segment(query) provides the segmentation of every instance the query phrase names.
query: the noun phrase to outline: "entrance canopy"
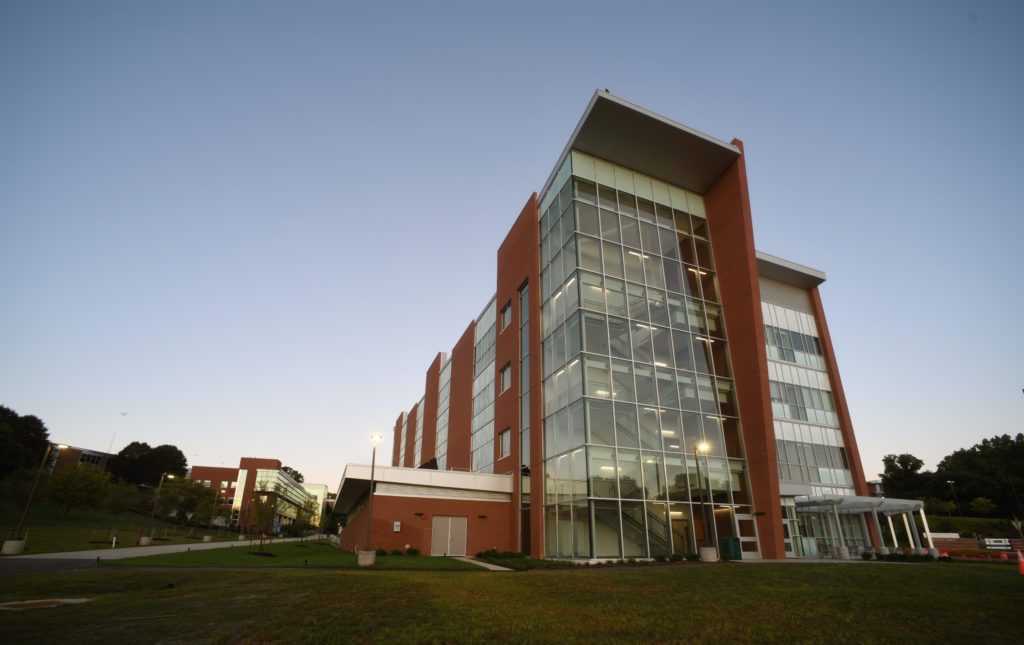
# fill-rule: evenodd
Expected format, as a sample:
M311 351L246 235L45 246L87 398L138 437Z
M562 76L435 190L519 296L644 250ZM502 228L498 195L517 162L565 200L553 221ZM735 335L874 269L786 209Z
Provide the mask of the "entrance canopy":
M923 502L919 500L912 500L878 497L850 496L796 496L795 501L796 507L801 510L823 512L856 513L875 512L887 515L894 515L918 511L923 508Z

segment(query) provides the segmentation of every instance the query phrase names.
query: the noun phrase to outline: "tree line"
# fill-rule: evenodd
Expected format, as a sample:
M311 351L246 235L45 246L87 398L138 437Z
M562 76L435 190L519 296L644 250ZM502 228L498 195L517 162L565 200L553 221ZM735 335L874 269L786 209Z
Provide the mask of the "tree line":
M229 523L231 511L218 488L187 480L188 465L184 453L174 445L151 446L143 442L133 441L108 459L104 470L100 471L83 465L55 470L47 475L42 483L40 497L55 506L66 516L77 509L106 510L116 514L132 511L173 519L178 522L204 525ZM6 486L7 497L19 507L25 504L35 475L51 442L46 426L37 416L19 415L13 410L0 405L0 479ZM250 527L269 534L273 531L281 490L255 496L250 509ZM311 501L294 510L295 522L287 528L288 532L300 532L312 527L317 510ZM301 484L304 479L302 473L285 465L283 470ZM44 470L52 469L60 451L52 450Z
M1014 437L1005 434L986 439L969 448L957 450L940 461L935 471L921 471L924 462L910 453L886 455L883 459L884 471L881 475L884 492L887 497L924 500L928 514L955 515L1024 519L1024 505L1021 500L1024 493L1024 434L1019 433Z

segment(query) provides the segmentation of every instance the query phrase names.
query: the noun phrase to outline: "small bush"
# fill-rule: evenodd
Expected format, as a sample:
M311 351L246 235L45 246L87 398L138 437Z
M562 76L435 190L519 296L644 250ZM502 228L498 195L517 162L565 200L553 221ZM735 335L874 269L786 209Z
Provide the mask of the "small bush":
M376 548L375 552L377 556L384 556L388 555L388 554L387 550L381 547L377 547L379 548Z
M390 555L395 556L400 556L404 555L403 551L400 549L393 549L390 553Z
M873 558L873 554L872 553L867 551L863 551L861 554L861 558L866 561L871 559Z
M701 556L697 553L690 552L692 553L687 553L685 557L689 561L699 561Z
M663 555L657 555L653 557L656 562L666 562L667 560L667 556Z
M476 553L476 558L483 559L496 558L500 556L496 548L492 548Z
M682 561L683 557L683 555L679 553L675 553L670 556L669 557L669 561L672 562L678 562Z
M407 555L412 556L418 556L420 552L418 548L413 547L409 547L406 551Z

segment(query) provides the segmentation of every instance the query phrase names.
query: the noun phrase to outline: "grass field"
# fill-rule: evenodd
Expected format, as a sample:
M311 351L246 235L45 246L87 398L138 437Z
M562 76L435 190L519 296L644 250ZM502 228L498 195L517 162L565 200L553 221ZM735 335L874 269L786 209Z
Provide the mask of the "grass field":
M57 574L10 574L0 577L0 601L53 597L88 597L92 602L53 609L0 613L0 632L6 642L245 642L274 643L540 642L863 643L1019 643L1024 629L1024 578L1009 570L941 564L733 564L496 573L306 570L104 569Z
M109 548L115 529L119 539L119 546L134 546L139 527L147 530L149 523L149 516L128 512L114 515L104 511L76 509L66 517L57 508L42 502L37 502L32 505L25 527L28 531L25 555L44 553ZM200 541L206 530L165 523L158 521L153 522L154 544L190 544ZM0 539L6 539L21 512L9 502L4 500L0 505ZM235 534L223 530L220 534L212 532L214 540L238 540Z
M262 556L252 553L257 547L244 542L234 547L183 552L126 559L105 561L104 566L117 567L148 566L175 567L244 567L267 568L358 568L357 557L355 553L333 547L325 542L312 542L301 544L290 542L275 543L264 546L264 551L273 556ZM484 571L478 566L449 558L417 556L388 556L377 556L375 569Z

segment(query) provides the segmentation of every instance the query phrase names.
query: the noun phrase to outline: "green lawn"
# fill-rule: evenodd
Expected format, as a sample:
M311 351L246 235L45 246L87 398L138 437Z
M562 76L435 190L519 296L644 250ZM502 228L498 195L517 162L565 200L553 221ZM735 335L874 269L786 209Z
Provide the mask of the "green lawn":
M1024 632L1024 578L1013 571L940 564L742 564L494 573L308 570L99 569L67 573L0 576L0 601L52 597L89 597L93 602L53 609L0 613L0 631L6 642L243 642L274 643L541 642L860 643L1019 643Z
M110 548L113 531L117 531L120 546L134 546L139 527L146 529L149 525L149 516L131 512L114 515L109 512L77 509L66 516L58 509L41 501L33 503L25 525L27 530L26 555L55 552ZM153 532L156 538L154 544L192 544L200 541L206 529L181 526L162 522L158 520L153 523ZM6 540L21 512L7 500L0 503L0 539ZM214 540L237 540L237 536L227 531L213 532Z
M126 559L105 561L103 566L220 567L247 567L270 568L304 567L315 568L358 568L357 557L355 553L333 547L325 542L309 542L302 544L287 542L265 544L263 550L273 556L261 556L254 552L258 550L258 543L251 546L248 542L241 542L236 547L200 550ZM375 568L383 569L426 570L468 570L483 571L482 567L449 558L417 556L389 556L377 556Z

